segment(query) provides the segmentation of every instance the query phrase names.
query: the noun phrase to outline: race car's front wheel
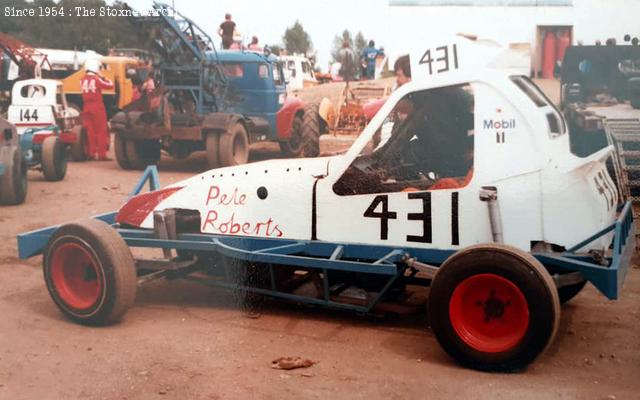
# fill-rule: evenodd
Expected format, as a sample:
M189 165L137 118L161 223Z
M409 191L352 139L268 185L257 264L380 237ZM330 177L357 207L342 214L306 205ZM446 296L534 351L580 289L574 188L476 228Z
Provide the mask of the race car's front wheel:
M25 158L19 146L2 146L0 149L0 163L4 165L4 172L0 179L0 203L10 205L20 204L25 201L27 190L27 166Z
M241 123L237 123L226 132L220 136L219 150L220 164L224 167L244 164L248 162L249 152L249 139L245 128Z
M136 291L136 274L134 260L128 247L122 238L114 229L104 222L90 219L63 225L52 235L46 247L43 258L43 269L45 281L51 297L62 312L73 321L88 325L105 325L118 321L134 303Z
M76 137L76 140L71 147L70 150L73 161L79 162L86 161L88 157L87 146L87 133L85 128L79 125L72 130Z
M58 137L53 136L49 136L42 142L42 169L45 179L49 181L59 181L65 178L67 168L67 163L68 157L67 150L67 146L58 139Z
M511 371L524 368L538 356L552 341L559 325L560 303L555 285L547 270L531 255L513 247L495 244L487 244L469 247L451 256L439 269L432 283L428 310L432 328L440 344L456 361L470 368L493 371Z

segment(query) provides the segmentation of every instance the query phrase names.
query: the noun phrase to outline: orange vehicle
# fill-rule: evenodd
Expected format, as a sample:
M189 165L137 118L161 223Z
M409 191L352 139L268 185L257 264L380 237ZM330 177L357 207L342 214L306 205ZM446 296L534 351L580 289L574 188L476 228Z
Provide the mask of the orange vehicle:
M101 75L115 83L114 89L103 91L104 102L107 112L109 118L117 112L136 99L134 96L134 87L139 79L141 80L145 78L148 70L146 65L142 62L135 58L111 56L101 57ZM80 81L85 74L84 68L81 68L70 75L61 79L70 106L82 110L82 101Z

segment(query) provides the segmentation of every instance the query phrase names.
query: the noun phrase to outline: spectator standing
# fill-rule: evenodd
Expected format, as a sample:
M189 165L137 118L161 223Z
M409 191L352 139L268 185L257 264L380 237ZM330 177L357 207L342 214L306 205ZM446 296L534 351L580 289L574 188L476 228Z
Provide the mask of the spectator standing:
M231 14L226 13L225 16L225 21L221 23L219 29L218 33L222 40L222 45L223 49L229 49L233 42L233 38L236 25L232 20Z
M355 54L351 48L348 41L344 41L342 48L338 53L339 62L341 63L339 74L347 83L355 79L356 71L357 70Z
M372 40L370 40L367 47L363 48L361 55L361 59L366 66L365 71L365 77L368 79L374 79L375 75L376 59L380 52L375 46L375 42Z

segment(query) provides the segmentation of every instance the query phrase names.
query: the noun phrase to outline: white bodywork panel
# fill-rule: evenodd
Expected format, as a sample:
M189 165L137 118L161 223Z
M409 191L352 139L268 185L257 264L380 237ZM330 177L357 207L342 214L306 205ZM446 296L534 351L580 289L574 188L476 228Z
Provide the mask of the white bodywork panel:
M56 80L44 79L30 79L16 82L13 87L12 92L12 102L8 111L8 120L17 127L18 134L22 134L26 130L32 128L40 128L53 125L57 125L58 121L65 119L70 120L79 118L79 113L74 109L67 107L66 98L62 90L62 83ZM45 134L47 132L37 132L41 134Z
M305 81L314 84L318 84L313 74L311 64L306 57L298 56L281 56L280 59L283 63L283 68L288 90L298 90L303 89ZM307 71L303 71L303 63L306 63ZM293 75L295 70L295 76Z
M208 171L171 186L184 186L184 188L160 203L156 209L175 208L183 208L194 209L200 212L203 232L208 233L280 238L311 239L312 191L316 176L326 174L328 158L324 158L308 159L274 160ZM145 228L153 228L153 217L150 213L141 226ZM267 194L266 199L260 199L257 194L260 187L266 188Z
M616 188L604 165L613 148L607 148L587 158L578 158L571 153L565 121L557 110L524 82L516 84L513 76L474 64L474 68L463 69L468 55L460 54L469 44L459 37L452 42L431 49L431 73L427 74L428 63L419 63L413 58L415 80L394 92L346 154L328 158L276 160L212 170L173 185L185 187L160 203L155 210L170 208L194 209L200 211L203 233L315 240L443 249L459 249L473 244L493 242L487 203L479 200L482 187L496 187L505 243L529 251L534 243L542 241L568 248L596 233L614 221L618 201ZM473 120L473 174L466 186L453 189L347 195L335 194L334 185L362 152L402 97L417 91L460 84L470 85L474 93ZM601 250L608 246L611 236L607 235L586 247ZM263 186L269 194L265 200L258 199L257 190ZM149 213L141 227L153 228L153 218ZM442 59L445 46L449 49L446 64ZM424 62L427 49L420 53ZM453 60L454 44L457 58ZM385 222L379 215L385 212ZM475 58L480 53L470 52Z

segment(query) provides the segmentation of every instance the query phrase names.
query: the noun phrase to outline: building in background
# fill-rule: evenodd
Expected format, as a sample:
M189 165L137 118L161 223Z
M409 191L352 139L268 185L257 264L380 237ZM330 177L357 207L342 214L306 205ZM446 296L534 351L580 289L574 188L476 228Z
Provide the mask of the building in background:
M479 38L492 40L508 47L529 55L532 76L548 77L553 74L553 68L562 57L566 46L580 44L595 44L598 40L604 45L608 38L615 38L618 44L623 43L623 38L627 33L632 37L640 37L640 26L637 21L640 14L640 1L623 0L389 0L390 10L389 14L394 26L401 26L404 33L410 32L414 39L422 37L426 38L429 34L448 35L464 32L475 35ZM411 12L406 11L410 6Z

